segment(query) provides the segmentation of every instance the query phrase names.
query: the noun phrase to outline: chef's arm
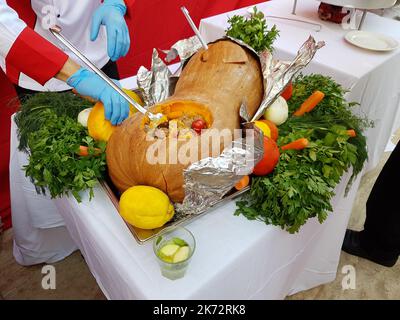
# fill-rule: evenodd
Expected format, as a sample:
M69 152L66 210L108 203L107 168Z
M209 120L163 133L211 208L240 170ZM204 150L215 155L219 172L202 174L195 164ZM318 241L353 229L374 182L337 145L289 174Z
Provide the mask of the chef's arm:
M65 63L61 69L56 75L55 78L56 78L62 81L67 82L68 79L78 71L81 67L80 65L70 58L65 62Z
M0 65L12 82L18 84L20 73L23 73L43 85L53 78L57 78L65 82L83 96L89 96L96 100L103 102L105 111L105 116L115 125L121 123L129 115L129 104L105 82L97 75L81 67L69 58L64 52L42 37L24 23L13 9L8 6L5 0L0 0Z
M2 68L11 81L18 84L19 74L23 73L35 80L39 83L43 85L49 80L57 75L66 63L68 59L68 55L45 39L29 27L19 18L17 13L12 8L8 6L5 0L0 0L0 64Z

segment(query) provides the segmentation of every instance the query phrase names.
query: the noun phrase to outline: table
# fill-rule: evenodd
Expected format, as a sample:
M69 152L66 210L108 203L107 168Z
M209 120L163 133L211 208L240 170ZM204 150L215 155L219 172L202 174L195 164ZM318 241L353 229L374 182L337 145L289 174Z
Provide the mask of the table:
M363 10L363 14L360 22L358 26L358 30L361 30L363 24L365 20L367 14L367 10L371 10L384 9L390 8L394 6L397 0L386 0L377 2L372 0L345 0L347 1L341 0L324 0L324 3L353 9L359 9Z
M197 243L196 251L187 274L183 279L171 281L162 277L152 250L152 244L138 245L104 191L100 186L96 187L94 200L89 202L87 193L83 194L83 202L78 204L74 198L68 197L52 200L36 195L32 200L33 194L25 192L29 185L22 177L20 167L26 160L24 155L17 151L16 127L12 124L12 156L10 164L12 191L13 218L26 224L36 220L35 225L30 225L26 228L17 229L15 251L24 257L35 250L41 241L45 243L52 242L43 254L36 259L36 263L53 261L66 255L77 247L81 250L90 269L107 298L113 299L282 299L287 296L334 280L336 276L341 244L362 175L356 179L347 197L343 195L351 172L345 174L336 189L336 195L332 202L334 211L321 226L316 219L309 220L299 233L292 235L276 227L234 216L235 204L231 202L192 222L187 228L195 235ZM55 230L49 226L42 226L52 218L55 226L64 232L62 242L57 241L53 234L45 234L39 239L24 241L29 230ZM18 204L34 201L41 212L17 208ZM321 68L325 71L336 72L322 63L320 59L310 66L311 70ZM298 47L306 35L293 44L293 53ZM341 68L339 74L346 80L346 68ZM377 80L371 74L366 86ZM207 20L202 24L203 33L206 24L211 21ZM350 80L357 85L357 76ZM31 257L27 264L32 264L35 257ZM283 33L280 42L287 35ZM133 79L128 79L129 85Z
M96 187L94 200L89 201L87 192L83 196L83 202L79 204L71 197L52 200L45 196L35 194L33 186L20 169L27 161L26 154L17 151L16 125L12 122L11 158L10 167L15 242L14 255L19 263L27 265L45 262L50 263L60 260L79 248L103 292L110 299L282 299L286 296L335 280L341 243L361 177L355 181L346 199L343 192L351 173L346 174L336 190L337 195L333 201L334 211L321 226L316 219L311 219L298 234L292 235L275 227L233 216L235 205L233 201L188 225L197 240L197 249L185 278L174 282L161 277L157 263L152 251L152 244L138 245L101 186ZM133 85L132 79L127 79L125 86Z
M282 34L275 44L275 53L278 58L284 60L292 60L303 42L312 34L317 40L322 40L326 41L326 46L318 51L312 63L305 69L303 73L320 73L332 77L351 92L346 95L349 101L358 102L362 105L354 110L356 114L365 115L375 122L375 127L367 131L369 154L369 161L366 167L367 171L373 169L378 163L388 141L394 131L400 127L400 63L400 50L386 53L381 53L364 50L356 47L346 42L343 36L350 30L344 30L341 25L322 21L318 17L318 11L319 2L314 0L302 0L298 4L296 17L291 14L293 0L275 0L260 4L256 6L268 16L275 16L298 19L323 25L322 30L317 33L317 28L308 24L266 17L270 25L276 24ZM203 19L200 26L200 31L206 41L214 41L223 36L228 25L227 18L236 14L246 14L247 9L245 8L226 14L218 15L207 19ZM367 16L362 30L384 33L391 36L400 41L400 22L382 17L372 13Z
M50 201L46 198L26 191L29 186L29 181L15 180L12 184L12 203L13 209L14 226L15 240L14 253L17 259L25 258L26 265L35 263L25 240L27 232L43 231L38 239L34 233L29 236L34 250L39 243L47 246L41 254L36 256L36 263L43 262L50 263L67 255L78 247L81 251L91 271L107 298L112 299L183 299L282 299L291 294L335 280L344 233L360 181L360 175L354 183L347 198L344 197L344 190L350 176L349 172L343 177L342 182L336 189L336 196L333 201L334 212L330 214L325 223L320 225L316 219L311 219L298 234L292 235L276 227L234 216L235 204L231 202L196 220L187 226L196 238L197 247L186 276L182 280L171 281L162 277L154 255L151 242L141 245L137 243L101 186L96 187L94 200L89 202L87 193L83 194L83 202L79 204L72 196ZM16 178L20 172L20 163L25 161L25 155L16 150L16 139L12 140L12 149L11 176ZM42 209L23 211L27 207L20 208L18 204L35 201L29 206ZM60 229L45 228L46 219L54 217L53 223ZM12 123L12 135L16 138L16 125ZM35 226L29 225L27 220L36 221ZM59 215L63 218L64 224L58 219ZM69 234L65 234L64 222ZM57 239L56 233L60 234L61 239Z

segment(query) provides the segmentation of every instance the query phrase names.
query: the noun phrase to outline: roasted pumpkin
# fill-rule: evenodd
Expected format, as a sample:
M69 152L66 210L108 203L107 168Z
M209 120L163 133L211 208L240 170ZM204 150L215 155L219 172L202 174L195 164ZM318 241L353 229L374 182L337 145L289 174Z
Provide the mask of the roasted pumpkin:
M183 70L173 95L165 101L149 109L154 113L162 112L170 122L175 119L178 123L183 122L185 117L204 121L207 128L222 130L227 129L231 132L240 126L239 108L244 100L247 105L248 112L252 117L258 108L262 100L263 94L262 74L258 57L254 56L252 52L230 40L221 40L210 45L207 51L201 50L190 59ZM156 142L147 140L148 134L149 120L139 112L115 129L108 143L107 150L107 161L110 177L117 188L122 192L135 185L145 185L155 187L163 191L175 202L180 202L184 199L183 178L183 170L189 166L193 161L190 157L185 163L172 158L183 145L187 144L187 140L173 143L168 138L163 142L166 143L165 155L166 163L154 163L150 150ZM189 136L190 143L200 145L200 135ZM204 154L199 151L200 157L215 156L210 147L210 153ZM217 150L218 156L222 150L222 147Z

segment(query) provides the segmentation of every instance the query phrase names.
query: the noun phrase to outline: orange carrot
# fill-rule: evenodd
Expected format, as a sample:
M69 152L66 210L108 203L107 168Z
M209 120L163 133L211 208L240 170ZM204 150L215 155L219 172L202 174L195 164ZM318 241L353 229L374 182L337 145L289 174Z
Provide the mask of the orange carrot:
M305 114L306 113L310 112L322 101L325 96L326 95L322 92L320 91L316 91L305 101L304 101L300 108L293 114L296 116L301 116Z
M282 147L281 146L281 150L285 151L286 150L302 150L308 146L309 142L306 138L301 138L286 145Z
M236 190L240 191L241 190L248 186L250 182L250 180L249 176L244 176L235 186Z
M351 137L356 137L357 135L355 130L351 129L349 130L347 130L347 135Z
M79 149L78 155L84 157L90 156L89 155L89 148L86 146L80 146ZM95 155L99 155L101 152L101 150L97 148L95 148Z

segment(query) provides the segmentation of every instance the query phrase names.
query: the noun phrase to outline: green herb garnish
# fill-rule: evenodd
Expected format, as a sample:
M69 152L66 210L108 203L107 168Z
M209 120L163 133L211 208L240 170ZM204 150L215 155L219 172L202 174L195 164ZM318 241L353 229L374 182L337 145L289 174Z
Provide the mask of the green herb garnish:
M105 149L107 144L95 142L92 138L87 136L87 130L75 120L65 116L57 116L52 110L45 110L42 115L45 120L40 129L30 134L28 139L29 159L29 164L24 167L27 176L31 178L38 191L44 193L48 189L53 199L71 193L79 202L81 201L80 192L89 189L90 191L90 199L92 199L94 186L98 183L98 179L103 178L106 170ZM89 156L79 156L79 148L81 145L89 147Z
M53 198L71 194L79 201L81 201L80 192L89 189L91 200L93 196L93 188L105 174L106 168L105 153L106 143L96 142L88 135L87 129L77 122L77 117L80 111L93 105L71 93L53 93L47 92L29 96L22 104L21 109L17 114L15 119L20 140L19 150L29 153L29 163L25 166L26 176L31 179L39 193L44 193L48 191ZM88 156L79 156L79 150L80 146L88 147Z
M351 108L357 104L347 103L344 97L346 92L343 88L330 78L319 75L311 75L307 76L299 75L293 83L294 88L292 97L289 101L290 115L315 91L319 90L325 93L325 98L313 111L301 117L291 117L286 123L279 127L279 136L278 145L283 145L300 138L307 138L310 142L309 146L301 151L291 150L281 153L280 161L272 174L264 177L253 177L251 191L237 205L236 215L242 215L251 220L257 220L280 227L291 233L298 232L300 228L309 218L316 217L322 223L332 209L331 202L334 195L334 189L341 179L342 175L352 167L353 175L348 185L349 188L352 180L362 169L367 157L365 138L362 133L364 129L373 125L370 121L354 115ZM350 137L346 134L347 129L355 129L357 137Z
M226 32L227 36L240 40L252 47L255 51L259 53L265 50L273 51L273 44L279 35L279 31L275 25L268 31L267 23L265 17L263 13L257 10L257 7L254 7L254 10L249 19L248 19L243 16L236 15L230 18L228 22L230 25Z
M27 146L29 134L36 131L41 128L46 120L45 113L46 115L47 110L51 110L58 116L67 116L73 119L77 119L79 112L85 109L92 107L91 103L76 96L72 93L45 92L27 96L21 104L21 107L15 118L18 129L19 145L19 150L28 152Z

